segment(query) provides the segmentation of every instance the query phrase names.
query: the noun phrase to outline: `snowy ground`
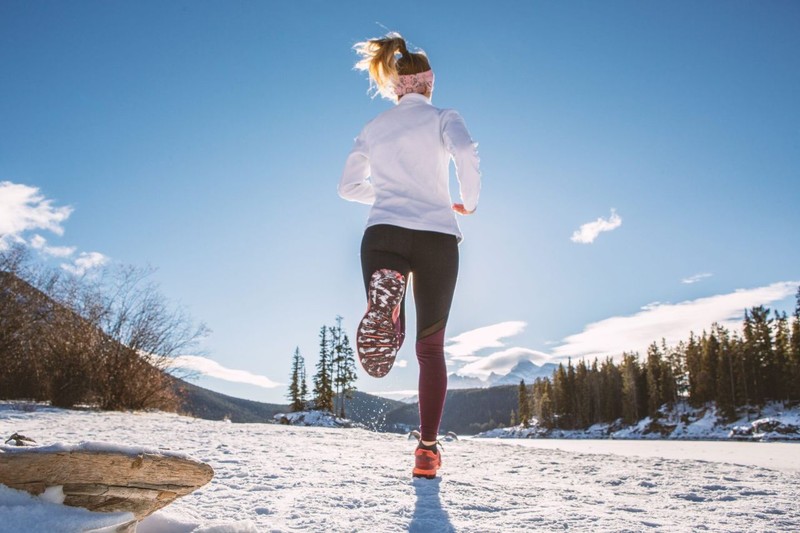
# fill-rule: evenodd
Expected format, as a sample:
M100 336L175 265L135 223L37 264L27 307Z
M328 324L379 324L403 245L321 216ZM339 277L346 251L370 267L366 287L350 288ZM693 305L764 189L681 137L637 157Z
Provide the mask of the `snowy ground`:
M67 411L39 407L34 411L20 410L18 406L0 403L0 435L20 432L46 445L56 442L107 441L186 452L213 465L217 477L207 486L145 520L139 527L141 533L231 533L277 531L409 531L424 532L551 531L569 529L584 531L800 531L800 475L795 471L778 471L752 466L684 459L593 454L501 444L494 440L469 439L446 444L441 480L411 480L410 473L414 443L399 435L373 433L360 429L340 429L215 422L163 414L138 414ZM19 492L0 489L0 532L29 531L32 525L21 520L26 505L19 502ZM770 449L774 444L750 444L753 454Z

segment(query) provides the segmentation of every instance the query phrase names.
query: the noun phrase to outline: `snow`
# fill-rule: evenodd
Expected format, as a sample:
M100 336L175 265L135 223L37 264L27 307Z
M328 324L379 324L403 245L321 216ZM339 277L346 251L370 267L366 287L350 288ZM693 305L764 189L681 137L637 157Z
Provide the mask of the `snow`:
M309 426L335 428L346 428L359 427L364 428L362 424L355 423L348 419L337 417L330 412L316 411L300 411L289 413L281 413L274 415L274 420L279 423L289 425Z
M37 453L51 453L80 451L117 453L128 455L137 456L143 454L168 456L185 459L193 459L185 453L164 449L160 449L149 446L132 446L112 442L94 441L82 441L76 444L72 444L59 442L49 445L40 445L22 446L4 445L0 444L0 453L15 453L19 452L28 453L32 452Z
M138 530L143 533L234 533L308 531L405 531L422 532L547 531L569 529L584 531L739 531L800 531L800 474L796 471L771 470L750 465L686 459L692 454L679 454L673 458L579 452L523 445L547 440L507 440L502 443L494 439L464 439L445 443L441 477L435 480L411 479L414 443L404 435L373 433L363 429L323 428L273 424L233 424L160 413L110 413L39 408L22 410L0 402L0 436L20 432L42 443L91 441L120 442L124 445L176 449L211 464L216 472L213 482L142 521ZM26 531L32 523L44 531L65 531L60 524L70 522L71 532L117 518L61 506L0 486L0 533ZM774 443L672 442L684 445L740 444L750 447L752 455L770 454ZM654 444L659 441L606 441L609 444Z
M48 490L47 496L34 497L25 492L11 489L0 484L0 532L7 533L17 533L29 531L39 531L51 533L73 533L86 530L96 530L111 527L128 522L135 517L130 513L95 513L79 508L67 507L57 502L47 501L57 492ZM36 529L30 529L34 524Z

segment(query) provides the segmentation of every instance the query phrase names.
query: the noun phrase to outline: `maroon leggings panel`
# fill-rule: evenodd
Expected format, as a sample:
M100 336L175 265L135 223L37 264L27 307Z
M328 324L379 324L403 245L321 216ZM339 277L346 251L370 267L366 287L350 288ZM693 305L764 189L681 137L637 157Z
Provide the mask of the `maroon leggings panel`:
M420 368L419 381L419 394L420 431L422 440L427 441L436 441L444 407L447 388L447 372L443 348L445 331L442 329L437 332L416 342L416 353Z
M367 228L361 243L361 261L365 287L367 291L371 275L377 270L386 268L398 271L407 278L411 272L417 322L416 327L416 352L419 364L419 401L422 438L427 441L435 441L442 414L447 385L447 377L443 346L446 326L456 285L459 259L457 238L453 235L428 231L413 230L390 225L376 225ZM400 320L405 330L405 296L402 301Z

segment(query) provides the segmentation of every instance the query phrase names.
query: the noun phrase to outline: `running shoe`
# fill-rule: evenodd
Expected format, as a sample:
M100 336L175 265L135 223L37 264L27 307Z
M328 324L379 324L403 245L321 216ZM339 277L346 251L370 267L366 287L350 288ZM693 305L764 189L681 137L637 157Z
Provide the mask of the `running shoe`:
M400 305L405 291L405 278L401 273L388 269L382 269L373 273L369 284L368 295L368 308L357 329L356 340L359 360L363 368L370 376L378 378L386 376L393 366L402 338L402 333L399 324Z
M415 465L412 471L413 477L417 477L430 479L434 479L438 470L441 466L442 462L441 457L441 450L437 443L435 451L424 448L421 444L415 451Z

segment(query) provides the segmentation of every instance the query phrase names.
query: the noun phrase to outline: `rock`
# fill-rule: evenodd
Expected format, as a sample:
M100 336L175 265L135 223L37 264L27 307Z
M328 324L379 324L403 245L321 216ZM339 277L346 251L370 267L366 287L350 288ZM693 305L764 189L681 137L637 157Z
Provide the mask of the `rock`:
M64 504L99 512L131 512L136 517L132 529L116 529L121 532L135 532L135 522L164 507L179 497L187 495L210 481L214 473L210 465L175 454L166 455L153 450L121 449L106 449L85 444L74 447L54 446L32 447L0 447L0 483L12 488L26 491L34 495L42 494L47 488L61 486L65 497Z

